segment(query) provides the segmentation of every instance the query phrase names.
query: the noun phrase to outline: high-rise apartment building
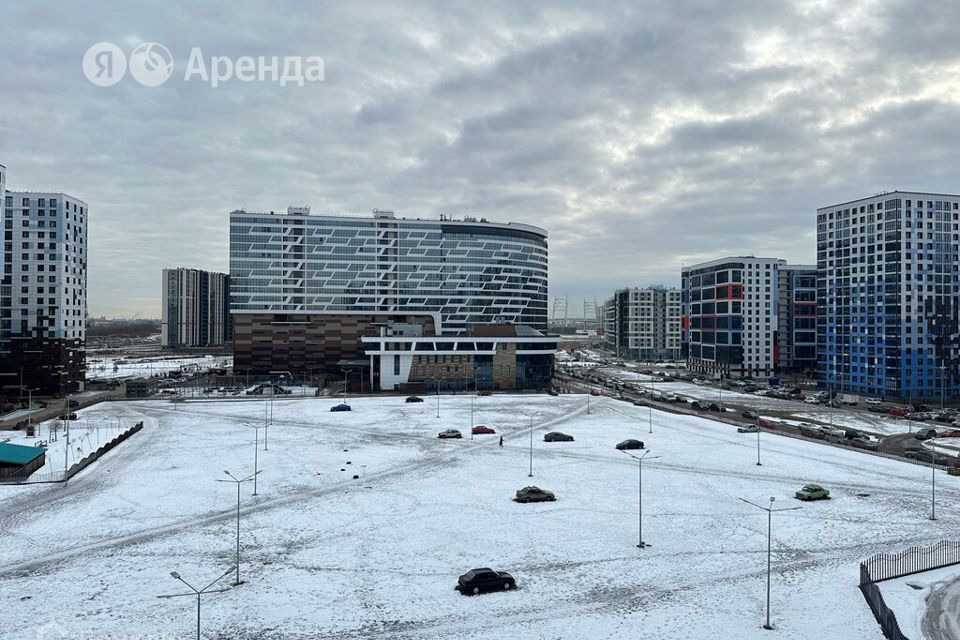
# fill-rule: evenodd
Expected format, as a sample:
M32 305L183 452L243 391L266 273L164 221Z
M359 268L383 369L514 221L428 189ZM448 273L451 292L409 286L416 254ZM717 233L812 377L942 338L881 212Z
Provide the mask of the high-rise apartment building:
M225 274L186 268L162 269L162 302L161 345L166 348L220 346L231 339L231 326L229 308L229 277Z
M771 377L787 371L809 369L809 341L812 337L807 327L816 313L815 301L810 300L810 266L789 266L783 259L746 256L722 258L684 268L682 272L683 308L683 352L691 369L708 375L731 377Z
M230 214L230 268L231 310L234 320L234 366L237 371L266 372L280 370L303 371L339 370L339 362L366 358L361 336L377 336L387 323L421 325L424 335L452 336L469 334L477 325L505 323L547 329L547 232L540 228L520 223L494 223L473 218L407 219L380 210L368 217L312 215L308 207L291 207L284 213L235 211Z
M816 303L817 269L815 265L791 265L781 264L778 269L779 273L778 286L778 312L777 359L780 369L812 375L816 372L816 341L817 307Z
M58 393L82 387L85 376L85 326L87 315L87 234L88 212L86 203L60 192L4 192L4 241L2 293L0 297L0 353L5 361L2 385L7 387L20 386L35 388L46 393Z
M960 196L896 191L817 209L817 229L818 371L821 382L834 390L902 399L921 398L935 400L960 396L958 304L960 300L960 256L958 236Z
M680 290L661 287L644 288L625 288L617 290L604 304L604 346L621 357L646 360L679 359L681 354L681 336L682 294Z

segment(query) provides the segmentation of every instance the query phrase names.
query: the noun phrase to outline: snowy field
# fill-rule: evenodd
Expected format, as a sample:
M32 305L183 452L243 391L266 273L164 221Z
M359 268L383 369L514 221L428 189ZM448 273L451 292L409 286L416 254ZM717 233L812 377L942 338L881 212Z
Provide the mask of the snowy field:
M937 474L938 521L928 521L930 469L806 441L762 434L762 466L756 466L756 436L706 419L653 412L653 434L648 433L647 409L605 398L593 400L587 415L585 396L498 395L474 398L476 423L491 426L506 437L501 449L495 436L469 436L471 396L441 396L439 420L434 398L408 405L400 397L350 398L354 412L330 413L339 398L277 399L266 452L259 432L257 496L249 483L243 486L241 586L205 598L203 611L205 638L564 638L737 639L770 638L763 629L767 515L737 498L802 508L774 516L773 621L783 639L883 638L857 587L858 561L877 552L954 537L960 518L959 478ZM126 402L101 404L81 412L81 420L145 421L145 428L65 486L0 487L0 576L6 597L5 628L29 631L12 637L33 637L36 625L56 621L70 638L190 637L196 621L193 599L161 600L154 596L185 591L168 573L178 571L190 582L206 584L233 566L236 486L217 482L227 469L239 476L253 471L255 428L263 422L263 400L243 402ZM470 598L453 591L458 574L482 565L513 572L520 589ZM644 463L643 533L650 548L637 550L637 463L613 447L627 437L641 438L657 457ZM557 493L556 503L519 505L510 500L516 490L531 483ZM811 480L829 487L833 500L800 505L792 492ZM553 429L573 434L575 443L543 443L542 434ZM533 479L528 476L530 415L535 425ZM463 430L463 440L438 440L435 433L448 427Z
M199 369L203 370L213 367L227 367L232 366L232 356L217 356L207 355L192 357L178 357L174 356L160 357L92 357L87 360L87 379L109 379L135 377L149 377L174 371Z

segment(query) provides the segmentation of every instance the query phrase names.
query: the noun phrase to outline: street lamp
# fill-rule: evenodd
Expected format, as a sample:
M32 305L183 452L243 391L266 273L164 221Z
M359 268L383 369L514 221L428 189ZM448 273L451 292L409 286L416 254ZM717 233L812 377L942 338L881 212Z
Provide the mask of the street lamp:
M348 389L348 374L352 372L352 369L340 369L344 374L344 403L348 402L347 401Z
M220 479L216 479L217 482L229 482L236 483L237 489L237 514L236 537L236 557L235 561L236 567L236 576L234 586L242 584L239 573L240 535L240 505L241 497L240 488L242 483L247 481L254 480L259 471L242 479L238 479L225 469L224 474L231 478L228 480Z
M761 462L760 451L760 433L761 429L758 423L757 428L757 459L756 466L762 466Z
M643 459L649 455L650 451L648 448L639 456L634 455L625 450L620 450L625 454L638 461L638 543L636 546L641 549L645 548L651 545L643 540L642 531L642 465ZM654 456L649 459L656 459L661 456Z
M533 421L533 414L528 415L530 421L529 430L529 470L528 477L533 477L533 468L532 464L533 458L533 432L534 428Z
M773 507L775 498L770 496L770 502L769 506L762 506L742 498L737 499L763 510L768 513L768 538L767 561L766 600L766 621L762 628L769 630L773 629L770 620L770 604L771 582L771 559L772 537L772 513L781 511L796 510L801 507L790 507L775 509Z
M156 597L164 599L191 596L196 596L197 600L197 640L201 639L200 630L200 615L201 595L228 591L230 588L212 589L210 588L229 574L233 570L229 570L217 578L212 582L202 589L198 590L184 580L177 571L170 572L170 575L184 584L191 589L190 593L159 595Z
M936 482L935 484L936 460L936 444L931 439L931 511L930 520L937 520L935 508L936 507L935 496Z

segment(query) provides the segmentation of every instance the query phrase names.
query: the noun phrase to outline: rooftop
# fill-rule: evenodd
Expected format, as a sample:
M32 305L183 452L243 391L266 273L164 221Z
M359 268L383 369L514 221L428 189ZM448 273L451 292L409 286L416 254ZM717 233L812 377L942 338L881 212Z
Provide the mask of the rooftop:
M18 445L7 443L0 443L0 463L5 464L24 465L28 464L45 453L46 449L42 447Z

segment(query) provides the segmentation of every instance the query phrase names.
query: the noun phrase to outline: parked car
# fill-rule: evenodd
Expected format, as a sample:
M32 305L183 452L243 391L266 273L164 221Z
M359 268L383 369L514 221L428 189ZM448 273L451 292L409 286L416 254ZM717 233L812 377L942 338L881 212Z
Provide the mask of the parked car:
M460 431L455 429L448 429L443 431L439 432L437 437L441 439L458 439L463 437Z
M906 417L909 413L909 409L902 407L895 407L890 410L890 414L894 416L901 417Z
M708 410L716 412L723 412L724 410L719 404L715 403L712 403L707 406Z
M693 409L700 410L704 410L707 408L704 404L697 400L692 400L690 404Z
M477 425L472 428L472 434L475 435L494 434L497 432L495 430L489 427L482 425Z
M854 438L849 441L852 447L872 451L877 451L879 443L875 440L869 439L863 436Z
M72 413L66 413L59 416L60 421L61 420L77 420L77 415L78 414L70 412Z
M528 486L516 491L515 501L519 503L546 502L551 502L556 501L555 494L535 486Z
M574 441L574 437L570 435L559 432L550 432L544 435L544 442L567 442Z
M741 426L737 428L738 433L754 433L759 431L759 427L756 425L744 425L746 426Z
M810 404L818 404L820 403L820 399L816 397L809 397L804 400L805 403Z
M881 414L890 414L890 409L886 407L873 405L874 406L868 406L867 409L870 412Z
M601 394L601 392L599 390L595 389L591 389L590 391L590 395L595 396L600 396Z
M643 449L645 444L641 441L634 439L628 439L621 442L616 445L616 449L621 450L628 450Z
M330 412L340 412L351 411L351 406L345 403L341 403L330 408Z
M795 498L804 501L812 501L816 500L829 499L830 495L830 491L818 484L812 483L808 483L795 493Z
M405 399L406 404L407 403L420 403L424 402L423 398L416 396L410 396Z
M755 420L759 418L758 414L752 411L747 410L742 412L742 417L749 419Z
M458 578L458 585L454 588L463 595L475 595L482 592L498 590L510 590L516 588L515 580L509 572L495 571L489 568L477 568L469 571Z
M844 429L838 427L830 426L821 426L820 430L826 438L841 439L839 440L845 439L846 433Z
M937 436L937 430L930 428L932 429L921 429L914 433L914 438L918 440L926 440L938 437Z
M960 438L960 428L954 428L956 429L945 430L938 433L938 437L945 438ZM952 426L960 427L960 425L955 424Z
M799 426L799 430L802 435L813 438L819 439L823 439L825 435L819 426L809 423L801 423Z
M925 450L910 450L905 453L906 457L924 462L933 462L934 464L947 465L953 464L956 459L954 457L941 454L935 454L932 451L924 449Z
M492 391L488 390L482 390L477 393L478 396L484 396L484 397L492 395Z
M869 405L878 405L882 404L882 400L878 398L868 397L869 398L865 398L865 403Z

